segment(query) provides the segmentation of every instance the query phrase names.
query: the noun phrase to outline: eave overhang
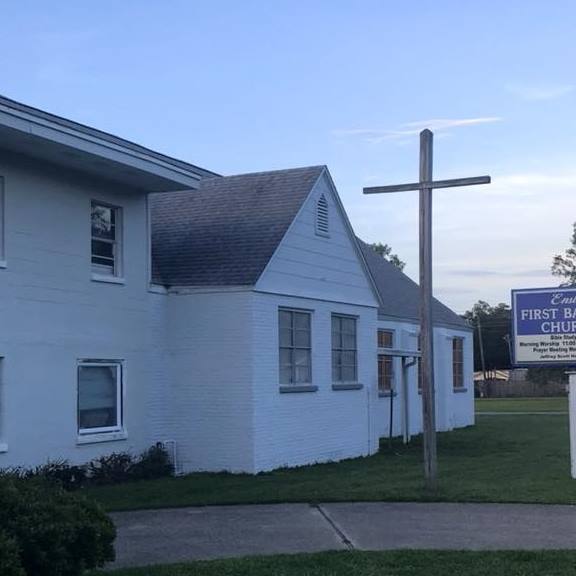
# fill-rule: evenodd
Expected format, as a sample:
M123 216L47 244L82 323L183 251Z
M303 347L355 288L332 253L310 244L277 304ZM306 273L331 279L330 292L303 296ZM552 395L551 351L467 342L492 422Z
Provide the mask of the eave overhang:
M217 175L211 172L158 153L141 146L106 133L50 114L5 98L0 97L0 149L34 158L121 184L144 193L173 191L196 188L203 177Z

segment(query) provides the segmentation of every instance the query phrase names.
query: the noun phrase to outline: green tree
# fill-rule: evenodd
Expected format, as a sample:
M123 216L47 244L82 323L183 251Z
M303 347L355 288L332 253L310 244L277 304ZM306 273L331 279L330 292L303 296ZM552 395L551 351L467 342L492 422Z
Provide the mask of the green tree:
M571 238L571 246L565 250L564 254L558 254L553 257L553 262L551 268L552 275L566 279L561 284L561 286L566 286L576 284L576 222L573 225L573 232Z
M370 244L370 247L378 254L385 259L389 261L401 270L403 270L405 266L405 262L402 261L397 254L392 254L392 249L389 245L378 242Z
M509 369L511 367L510 352L511 308L503 302L493 306L484 301L478 301L469 311L465 312L463 316L471 325L474 329L474 371L482 370L480 339L481 333L484 352L485 370Z

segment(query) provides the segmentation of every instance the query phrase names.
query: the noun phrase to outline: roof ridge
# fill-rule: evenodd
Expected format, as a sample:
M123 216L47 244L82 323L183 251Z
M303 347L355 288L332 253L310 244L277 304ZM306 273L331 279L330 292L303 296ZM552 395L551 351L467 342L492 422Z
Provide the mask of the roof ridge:
M326 165L322 165L313 165L290 168L271 170L250 172L233 174L220 176L218 179L227 178L232 178L252 176L268 175L277 174L285 174L293 172L313 170L321 170L326 168ZM206 179L212 179L211 177Z

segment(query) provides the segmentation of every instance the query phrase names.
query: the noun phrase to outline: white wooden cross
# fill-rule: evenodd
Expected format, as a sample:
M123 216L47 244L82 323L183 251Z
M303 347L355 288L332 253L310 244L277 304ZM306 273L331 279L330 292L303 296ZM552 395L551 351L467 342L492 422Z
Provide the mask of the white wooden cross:
M419 244L420 314L420 327L422 374L422 399L424 454L424 467L426 486L429 490L435 490L437 486L437 456L436 443L433 344L432 293L432 189L488 184L492 181L489 176L432 181L433 165L433 133L426 128L420 134L420 177L419 182L404 184L364 188L364 194L373 194L419 190Z

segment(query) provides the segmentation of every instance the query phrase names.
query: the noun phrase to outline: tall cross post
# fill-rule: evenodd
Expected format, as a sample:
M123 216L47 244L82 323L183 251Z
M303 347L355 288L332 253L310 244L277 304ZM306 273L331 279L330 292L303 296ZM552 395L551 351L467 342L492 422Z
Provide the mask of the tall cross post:
M433 134L428 128L420 132L420 159L419 182L406 184L363 188L364 194L375 194L419 190L419 246L420 316L420 336L422 371L422 399L424 462L424 475L427 489L434 491L437 487L437 458L435 412L434 362L433 345L432 282L432 189L437 188L444 188L486 184L491 182L490 176L485 176L433 181Z

